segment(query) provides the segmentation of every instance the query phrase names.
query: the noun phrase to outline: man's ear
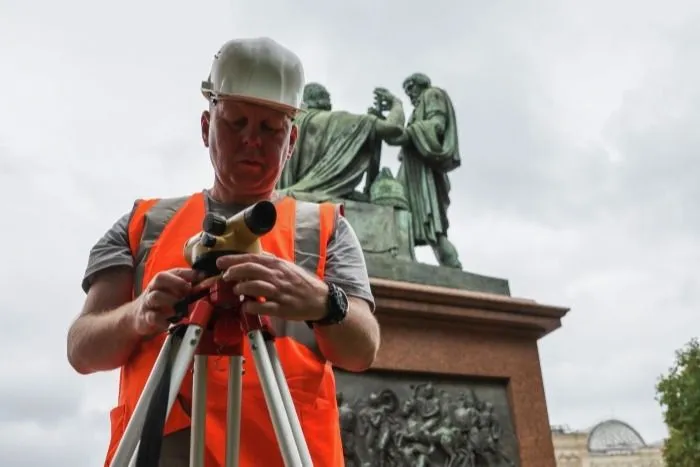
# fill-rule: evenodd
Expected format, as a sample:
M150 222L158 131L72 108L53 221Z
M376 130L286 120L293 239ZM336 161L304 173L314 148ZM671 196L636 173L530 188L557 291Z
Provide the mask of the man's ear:
M209 110L202 111L201 120L201 136L205 147L209 148L209 138L210 120L211 116Z
M293 124L290 131L289 143L288 147L287 160L290 159L292 155L297 141L298 135L298 128L297 126Z

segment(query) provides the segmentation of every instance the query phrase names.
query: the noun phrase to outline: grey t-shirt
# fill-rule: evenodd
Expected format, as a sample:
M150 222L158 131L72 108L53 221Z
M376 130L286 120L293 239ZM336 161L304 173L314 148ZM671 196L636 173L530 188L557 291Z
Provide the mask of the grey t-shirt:
M346 219L341 216L337 216L335 229L327 247L326 280L340 287L350 296L354 296L366 300L374 311L374 299L370 288L368 274L361 246L354 231ZM128 237L128 225L132 212L130 211L119 218L114 224L97 242L92 248L89 255L87 266L82 283L83 290L87 293L94 278L97 274L113 267L134 267L134 262L130 249ZM205 199L207 210L219 213L228 217L242 210L244 206L218 204L205 193ZM297 251L297 254L318 255L315 251Z

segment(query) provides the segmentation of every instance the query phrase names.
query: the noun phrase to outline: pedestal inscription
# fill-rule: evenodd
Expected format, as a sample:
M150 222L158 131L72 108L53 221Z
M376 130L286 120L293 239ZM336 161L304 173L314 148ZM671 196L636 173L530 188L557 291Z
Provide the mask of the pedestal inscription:
M408 375L389 372L354 374L336 371L342 437L347 467L425 467L430 466L453 467L519 467L517 443L510 416L505 383L481 382L439 379L434 376Z

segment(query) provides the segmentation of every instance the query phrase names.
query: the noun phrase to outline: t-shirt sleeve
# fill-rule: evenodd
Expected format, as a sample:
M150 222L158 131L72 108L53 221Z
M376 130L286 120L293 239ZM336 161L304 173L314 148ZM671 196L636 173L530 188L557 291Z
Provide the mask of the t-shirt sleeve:
M374 312L375 304L369 281L368 273L361 245L357 236L347 219L338 215L334 232L328 244L325 274L325 279L343 289L348 296L353 296L366 300Z
M90 251L87 264L82 283L82 289L87 293L96 275L101 272L116 267L134 267L133 260L129 244L128 233L128 226L131 215L131 211L120 217L113 225L96 243Z

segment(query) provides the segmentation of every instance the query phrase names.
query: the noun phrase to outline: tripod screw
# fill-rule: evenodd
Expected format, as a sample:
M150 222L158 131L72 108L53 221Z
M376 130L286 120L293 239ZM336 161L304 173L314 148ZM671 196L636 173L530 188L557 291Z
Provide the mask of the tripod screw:
M216 237L209 233L205 232L206 233L203 233L200 239L200 244L205 247L207 248L211 248L215 246L217 241Z
M226 218L218 214L209 212L205 217L203 223L203 231L207 233L215 236L219 236L223 235L226 231Z

